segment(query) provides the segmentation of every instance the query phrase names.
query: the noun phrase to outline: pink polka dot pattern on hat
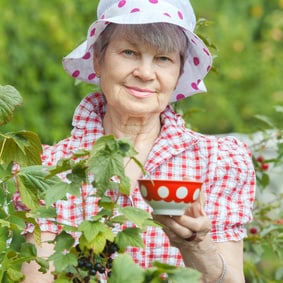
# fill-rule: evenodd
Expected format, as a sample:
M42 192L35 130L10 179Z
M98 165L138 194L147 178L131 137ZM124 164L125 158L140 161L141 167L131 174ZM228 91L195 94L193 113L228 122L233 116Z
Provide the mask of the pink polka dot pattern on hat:
M131 10L131 14L132 13L140 12L140 9L139 8L135 8Z
M185 98L185 95L183 94L178 94L176 97L177 102L179 100L181 100Z
M183 13L180 11L178 13L179 18L182 20L184 19Z
M194 82L194 83L191 84L191 87L196 90L200 89L198 88L198 84Z
M208 50L204 48L203 47L203 51L209 56L210 56L210 54Z
M96 28L93 28L90 32L90 36L93 37L94 36L96 32Z
M158 4L158 0L149 0L150 3L154 4Z
M90 59L91 55L90 52L87 52L82 58L86 60L89 59Z
M118 3L118 7L121 8L126 5L127 1L126 0L122 0Z
M94 73L90 73L92 74L89 74L88 79L90 80L94 80L92 79L96 78L96 74Z
M77 77L80 75L80 71L79 70L75 70L72 74L72 77L76 78Z
M198 57L194 57L193 59L195 67L196 65L197 67L200 63L200 59Z

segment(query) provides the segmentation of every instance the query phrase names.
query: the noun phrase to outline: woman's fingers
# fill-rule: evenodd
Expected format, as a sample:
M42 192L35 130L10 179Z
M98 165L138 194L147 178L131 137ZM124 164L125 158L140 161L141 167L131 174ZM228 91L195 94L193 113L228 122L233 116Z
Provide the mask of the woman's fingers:
M205 216L206 214L204 210L205 205L206 201L205 196L203 192L201 192L197 200L190 205L191 206L187 208L184 214L192 217L196 217Z
M183 239L185 239L191 236L192 232L196 232L204 235L208 233L210 231L211 227L211 223L208 217L207 216L203 216L196 218L191 217L186 215L181 216L177 216L169 217L171 216L154 215L154 219L156 220L165 226L165 231L168 229L179 237Z

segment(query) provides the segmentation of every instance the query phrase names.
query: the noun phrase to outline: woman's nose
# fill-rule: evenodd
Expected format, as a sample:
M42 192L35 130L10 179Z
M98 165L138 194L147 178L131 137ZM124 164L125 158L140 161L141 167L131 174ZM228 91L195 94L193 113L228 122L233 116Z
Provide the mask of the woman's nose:
M143 59L138 61L136 66L133 72L134 77L138 77L143 80L151 80L155 78L155 70L154 65L152 60L147 59Z

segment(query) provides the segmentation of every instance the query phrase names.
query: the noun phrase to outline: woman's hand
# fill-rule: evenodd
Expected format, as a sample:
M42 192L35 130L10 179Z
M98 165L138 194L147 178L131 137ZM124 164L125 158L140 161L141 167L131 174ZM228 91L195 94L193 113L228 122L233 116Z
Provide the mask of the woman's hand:
M203 193L201 193L198 199L189 207L185 211L184 215L180 216L173 216L157 215L153 214L153 218L159 222L164 226L164 232L168 235L171 245L179 248L184 247L184 243L189 243L189 238L196 233L195 241L202 241L206 236L209 232L211 228L211 222L204 210L205 202L205 197Z

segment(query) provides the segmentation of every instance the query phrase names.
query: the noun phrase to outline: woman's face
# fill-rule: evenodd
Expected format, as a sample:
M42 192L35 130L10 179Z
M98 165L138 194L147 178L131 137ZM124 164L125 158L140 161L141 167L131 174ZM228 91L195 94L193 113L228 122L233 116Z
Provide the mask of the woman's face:
M155 113L161 113L168 104L171 96L177 84L180 75L181 61L179 52L162 53L142 44L136 44L124 38L121 34L113 36L105 52L103 59L99 60L95 55L94 60L94 67L96 72L100 77L100 86L106 98L108 111L112 108L124 114L137 117Z

